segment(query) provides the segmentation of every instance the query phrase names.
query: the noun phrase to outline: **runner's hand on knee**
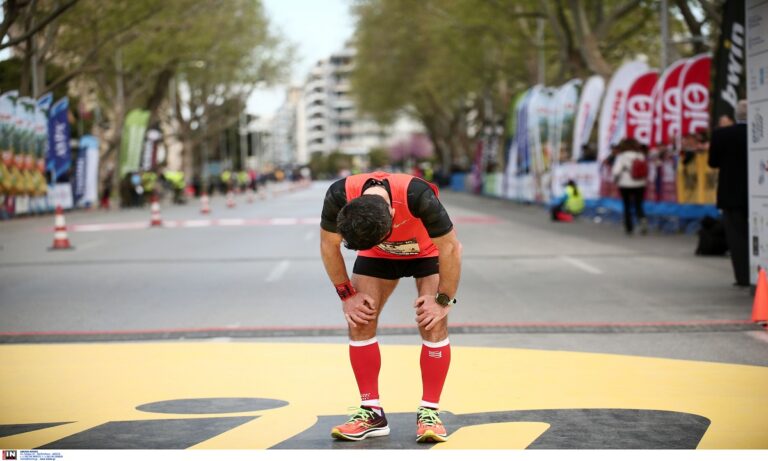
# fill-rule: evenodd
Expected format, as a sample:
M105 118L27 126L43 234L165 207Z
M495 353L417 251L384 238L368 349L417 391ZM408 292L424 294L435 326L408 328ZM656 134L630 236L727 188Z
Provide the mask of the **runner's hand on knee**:
M450 306L443 307L437 303L433 295L423 295L416 299L414 306L416 310L416 321L419 326L425 328L425 330L431 330L441 320L446 317L450 309Z
M343 301L342 307L346 320L351 326L355 327L359 324L365 325L376 318L376 313L375 302L373 298L367 294L359 292Z

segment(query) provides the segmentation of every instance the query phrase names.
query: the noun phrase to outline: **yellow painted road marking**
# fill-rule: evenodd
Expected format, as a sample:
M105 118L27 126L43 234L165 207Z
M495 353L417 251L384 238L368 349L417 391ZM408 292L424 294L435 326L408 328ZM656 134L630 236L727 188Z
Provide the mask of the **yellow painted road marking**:
M249 449L270 447L307 429L321 416L341 415L356 402L357 389L348 361L348 345L342 344L188 343L144 343L20 345L0 345L0 365L6 374L0 385L0 424L7 425L70 421L74 424L1 438L0 445L17 448L34 448L109 421L135 421L177 418L248 416L259 418L198 444L197 448ZM585 353L453 346L451 371L443 393L442 409L455 414L544 409L646 409L692 413L712 420L698 448L768 448L768 391L768 367ZM422 395L418 361L420 346L383 345L380 393L387 413L414 412ZM134 408L141 405L170 399L253 398L285 400L289 406L249 412L211 415L145 413ZM450 442L456 448L476 447L481 433L491 428L461 428ZM524 434L510 443L517 447L536 435ZM515 428L536 426L516 423Z

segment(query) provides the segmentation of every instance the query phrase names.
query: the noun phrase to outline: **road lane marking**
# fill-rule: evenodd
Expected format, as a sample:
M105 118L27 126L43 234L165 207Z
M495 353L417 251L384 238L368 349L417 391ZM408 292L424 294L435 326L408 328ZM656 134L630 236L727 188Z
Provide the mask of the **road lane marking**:
M268 276L265 280L265 282L270 283L275 282L280 280L287 271L290 266L290 260L283 260L277 264L272 270Z
M597 275L604 274L601 270L595 267L580 260L566 256L561 256L560 259L565 262L586 272Z
M185 228L218 227L265 226L319 225L320 217L283 218L260 218L255 219L231 218L208 220L204 219L182 220L163 220L162 228ZM94 232L128 230L142 230L151 228L149 220L137 222L111 223L96 223L76 224L68 226L68 230L75 232ZM501 223L502 221L494 216L457 216L451 220L456 224L484 225ZM54 228L48 227L43 227L39 230L50 233Z

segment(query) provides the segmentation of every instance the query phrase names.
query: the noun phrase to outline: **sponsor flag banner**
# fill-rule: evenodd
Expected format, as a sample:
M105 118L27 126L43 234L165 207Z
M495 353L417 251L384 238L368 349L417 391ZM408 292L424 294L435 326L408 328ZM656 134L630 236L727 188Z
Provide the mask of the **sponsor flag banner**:
M548 146L548 130L550 114L550 104L551 94L550 89L541 86L537 86L532 89L532 94L528 109L528 129L531 163L531 169L534 179L534 200L545 203L549 200L550 186L549 182L550 176L550 157Z
M521 108L527 96L527 91L518 95L514 101L510 111L507 128L510 139L509 145L507 153L504 186L504 197L512 199L518 199L517 191L518 159L518 128L518 120Z
M599 76L593 76L588 79L584 85L579 104L574 125L574 133L571 160L577 161L583 158L590 158L596 156L592 152L597 148L592 139L593 128L598 114L605 87L605 82L603 78Z
M71 165L70 140L70 128L68 118L68 113L69 103L68 98L64 97L58 101L51 107L48 122L48 141L47 168L51 174L51 180L53 184L69 181L69 170Z
M121 177L130 172L139 170L141 155L144 144L144 138L150 114L147 110L134 109L128 113L124 124L121 145L120 167L119 169Z
M636 140L642 144L648 146L652 144L653 91L659 79L659 73L655 70L650 70L637 77L628 92L626 110L626 137ZM651 152L649 159L649 173L646 191L646 201L658 201L659 191L657 186L658 170L658 160L655 152ZM611 190L611 196L618 196L617 190ZM611 182L614 189L615 185Z
M703 132L709 131L709 90L711 63L711 55L700 55L690 59L682 71L679 80L681 108L680 115L680 126L679 137L690 133Z
M87 135L80 138L78 153L75 170L76 172L74 180L73 189L74 201L77 206L82 206L86 207L96 202L97 192L98 158L98 141L94 136Z
M21 181L20 185L17 189L19 194L24 195L32 195L34 192L34 180L33 175L34 163L34 135L35 113L37 103L34 99L27 97L21 97L17 99L15 115L16 115L16 133L18 140L18 149L15 154L15 162L19 170ZM17 205L17 213L25 213L31 210L27 206L20 210Z
M87 135L80 139L80 148L85 150L86 156L86 167L85 171L86 175L84 201L87 206L98 202L98 180L99 158L99 142L97 138L91 135Z
M679 82L681 106L680 119L680 129L677 142L677 146L683 146L682 137L694 133L709 131L710 123L710 98L709 88L711 64L712 60L709 55L700 55L689 59L681 73ZM717 172L708 167L708 152L700 151L691 156L679 155L678 160L677 175L677 199L679 203L710 204L714 203L717 178Z
M653 93L653 110L652 143L650 147L664 148L672 145L677 139L680 128L680 115L681 107L679 81L680 75L688 60L682 59L677 61L667 68L659 79Z
M9 195L14 193L16 179L13 173L14 161L14 147L13 143L15 136L15 105L18 95L18 91L11 91L0 95L0 153L2 160L0 163L0 193Z
M612 145L618 144L626 135L626 110L627 96L631 86L639 76L647 72L648 66L642 61L632 61L624 64L615 72L610 81L604 95L598 127L598 160L603 160L610 155Z
M577 107L579 102L579 93L582 83L580 79L573 79L568 82L559 88L554 97L554 121L551 135L552 157L554 163L566 163L572 158L572 154L574 125Z
M626 137L636 140L642 144L650 146L651 144L653 106L652 94L659 77L658 71L653 70L644 73L637 77L631 86L627 94L626 115Z
M517 118L517 128L515 137L517 148L517 172L518 176L528 174L530 170L530 146L528 130L528 107L533 95L533 90L528 90L519 107Z
M713 82L711 123L717 127L722 116L727 116L733 121L737 101L746 97L746 83L745 72L746 68L745 53L745 7L744 0L726 0L722 8L722 19L719 39L713 64Z

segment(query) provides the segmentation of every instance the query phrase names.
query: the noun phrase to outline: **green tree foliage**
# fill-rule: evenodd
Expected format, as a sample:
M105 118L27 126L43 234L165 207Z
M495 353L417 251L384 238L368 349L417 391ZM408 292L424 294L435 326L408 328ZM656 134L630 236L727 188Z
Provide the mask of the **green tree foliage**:
M72 81L77 91L95 94L104 110L104 158L115 159L125 115L131 108L142 108L151 111L151 123L160 122L175 129L173 134L183 142L185 170L191 175L195 147L204 140L212 139L237 120L245 105L246 98L256 85L272 84L286 75L292 60L292 49L270 24L260 0L110 0L80 0L72 10L61 17L61 27L54 51L59 65L67 71L53 86Z
M383 121L391 120L401 111L406 111L422 122L430 137L444 172L454 163L466 166L482 133L501 124L514 95L538 82L555 87L572 78L598 74L608 77L623 61L642 54L648 57L651 65L657 65L660 46L659 3L653 0L523 0L512 2L499 0L358 0L352 8L357 21L355 42L358 52L352 83L360 109ZM688 20L689 27L708 30L714 8L710 0L683 2L694 14L695 24ZM678 36L687 33L684 9L671 0L670 29Z

